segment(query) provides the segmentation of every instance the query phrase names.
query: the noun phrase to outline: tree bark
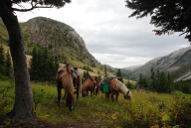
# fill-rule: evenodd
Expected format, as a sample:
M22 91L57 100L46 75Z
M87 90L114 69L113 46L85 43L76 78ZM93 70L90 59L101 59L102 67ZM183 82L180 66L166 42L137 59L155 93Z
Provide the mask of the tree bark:
M18 121L32 121L34 120L33 115L33 96L31 87L29 82L30 80L29 73L27 67L26 60L22 38L21 32L18 20L11 9L12 8L8 6L4 0L0 2L0 15L8 31L9 37L9 44L12 58L13 62L14 71L15 81L15 101L13 109L11 113L12 113L12 116L13 120Z

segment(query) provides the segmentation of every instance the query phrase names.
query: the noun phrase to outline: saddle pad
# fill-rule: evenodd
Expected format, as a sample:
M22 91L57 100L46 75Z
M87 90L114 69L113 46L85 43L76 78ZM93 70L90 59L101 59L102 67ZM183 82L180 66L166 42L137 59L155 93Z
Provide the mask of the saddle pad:
M102 92L105 93L109 93L109 85L107 84L103 84L102 88Z

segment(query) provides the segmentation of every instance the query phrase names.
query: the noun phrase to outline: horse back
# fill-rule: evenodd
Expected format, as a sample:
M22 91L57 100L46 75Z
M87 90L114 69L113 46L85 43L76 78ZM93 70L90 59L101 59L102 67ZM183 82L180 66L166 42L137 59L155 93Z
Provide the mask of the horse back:
M110 86L110 90L111 92L114 91L120 92L120 89L118 85L116 80L114 78L112 81L111 79L109 86Z

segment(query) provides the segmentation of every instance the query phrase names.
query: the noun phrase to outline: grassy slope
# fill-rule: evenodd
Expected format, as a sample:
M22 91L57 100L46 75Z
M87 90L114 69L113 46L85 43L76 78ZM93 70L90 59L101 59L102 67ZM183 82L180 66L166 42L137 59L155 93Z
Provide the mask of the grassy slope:
M133 91L133 99L131 102L124 100L121 95L120 99L118 103L111 102L106 100L102 94L97 97L94 96L92 97L81 98L77 101L74 112L69 112L65 105L63 100L60 108L56 105L56 100L57 95L55 85L47 85L43 83L32 83L34 94L35 100L37 107L36 112L37 118L53 123L63 123L65 122L69 124L79 124L84 126L82 127L88 127L93 126L98 128L101 127L110 127L112 128L129 126L133 127L133 123L137 122L141 122L143 121L148 122L149 120L151 126L155 124L159 123L157 114L161 113L160 109L161 105L165 108L162 113L164 114L166 110L174 101L173 97L172 95L155 93L142 91ZM6 107L0 106L1 108L0 114L7 112L11 109L11 105L13 105L13 88L8 91L6 98L8 101ZM13 83L6 81L0 81L0 91L8 87L13 86ZM4 101L1 99L0 104ZM144 124L139 124L142 125Z

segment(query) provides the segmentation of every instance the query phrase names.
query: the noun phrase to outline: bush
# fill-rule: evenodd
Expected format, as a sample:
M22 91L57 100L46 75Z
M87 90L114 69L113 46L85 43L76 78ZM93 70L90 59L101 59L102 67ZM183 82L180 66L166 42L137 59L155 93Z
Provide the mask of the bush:
M13 88L9 86L6 87L2 89L0 87L0 100L1 98L0 107L0 114L4 113L7 108L10 104L9 94L7 93Z
M127 120L127 124L126 124L128 128L146 128L155 127L153 126L161 127L161 124L162 114L159 110L161 109L153 109L153 106L147 106L147 108L143 107L146 105L142 104L138 104L140 105L133 106L132 105L129 109L130 118Z
M34 99L33 97L34 105L34 112L36 116L37 108L39 105L40 104L44 101L45 97L45 92L42 88L41 90L33 90L33 95Z
M170 107L168 111L169 113L170 118L172 119L173 125L178 125L182 127L180 128L187 128L191 126L191 97L181 95L177 95L175 98L175 100L171 107Z
M129 82L126 84L127 88L132 89L136 89L137 86Z

